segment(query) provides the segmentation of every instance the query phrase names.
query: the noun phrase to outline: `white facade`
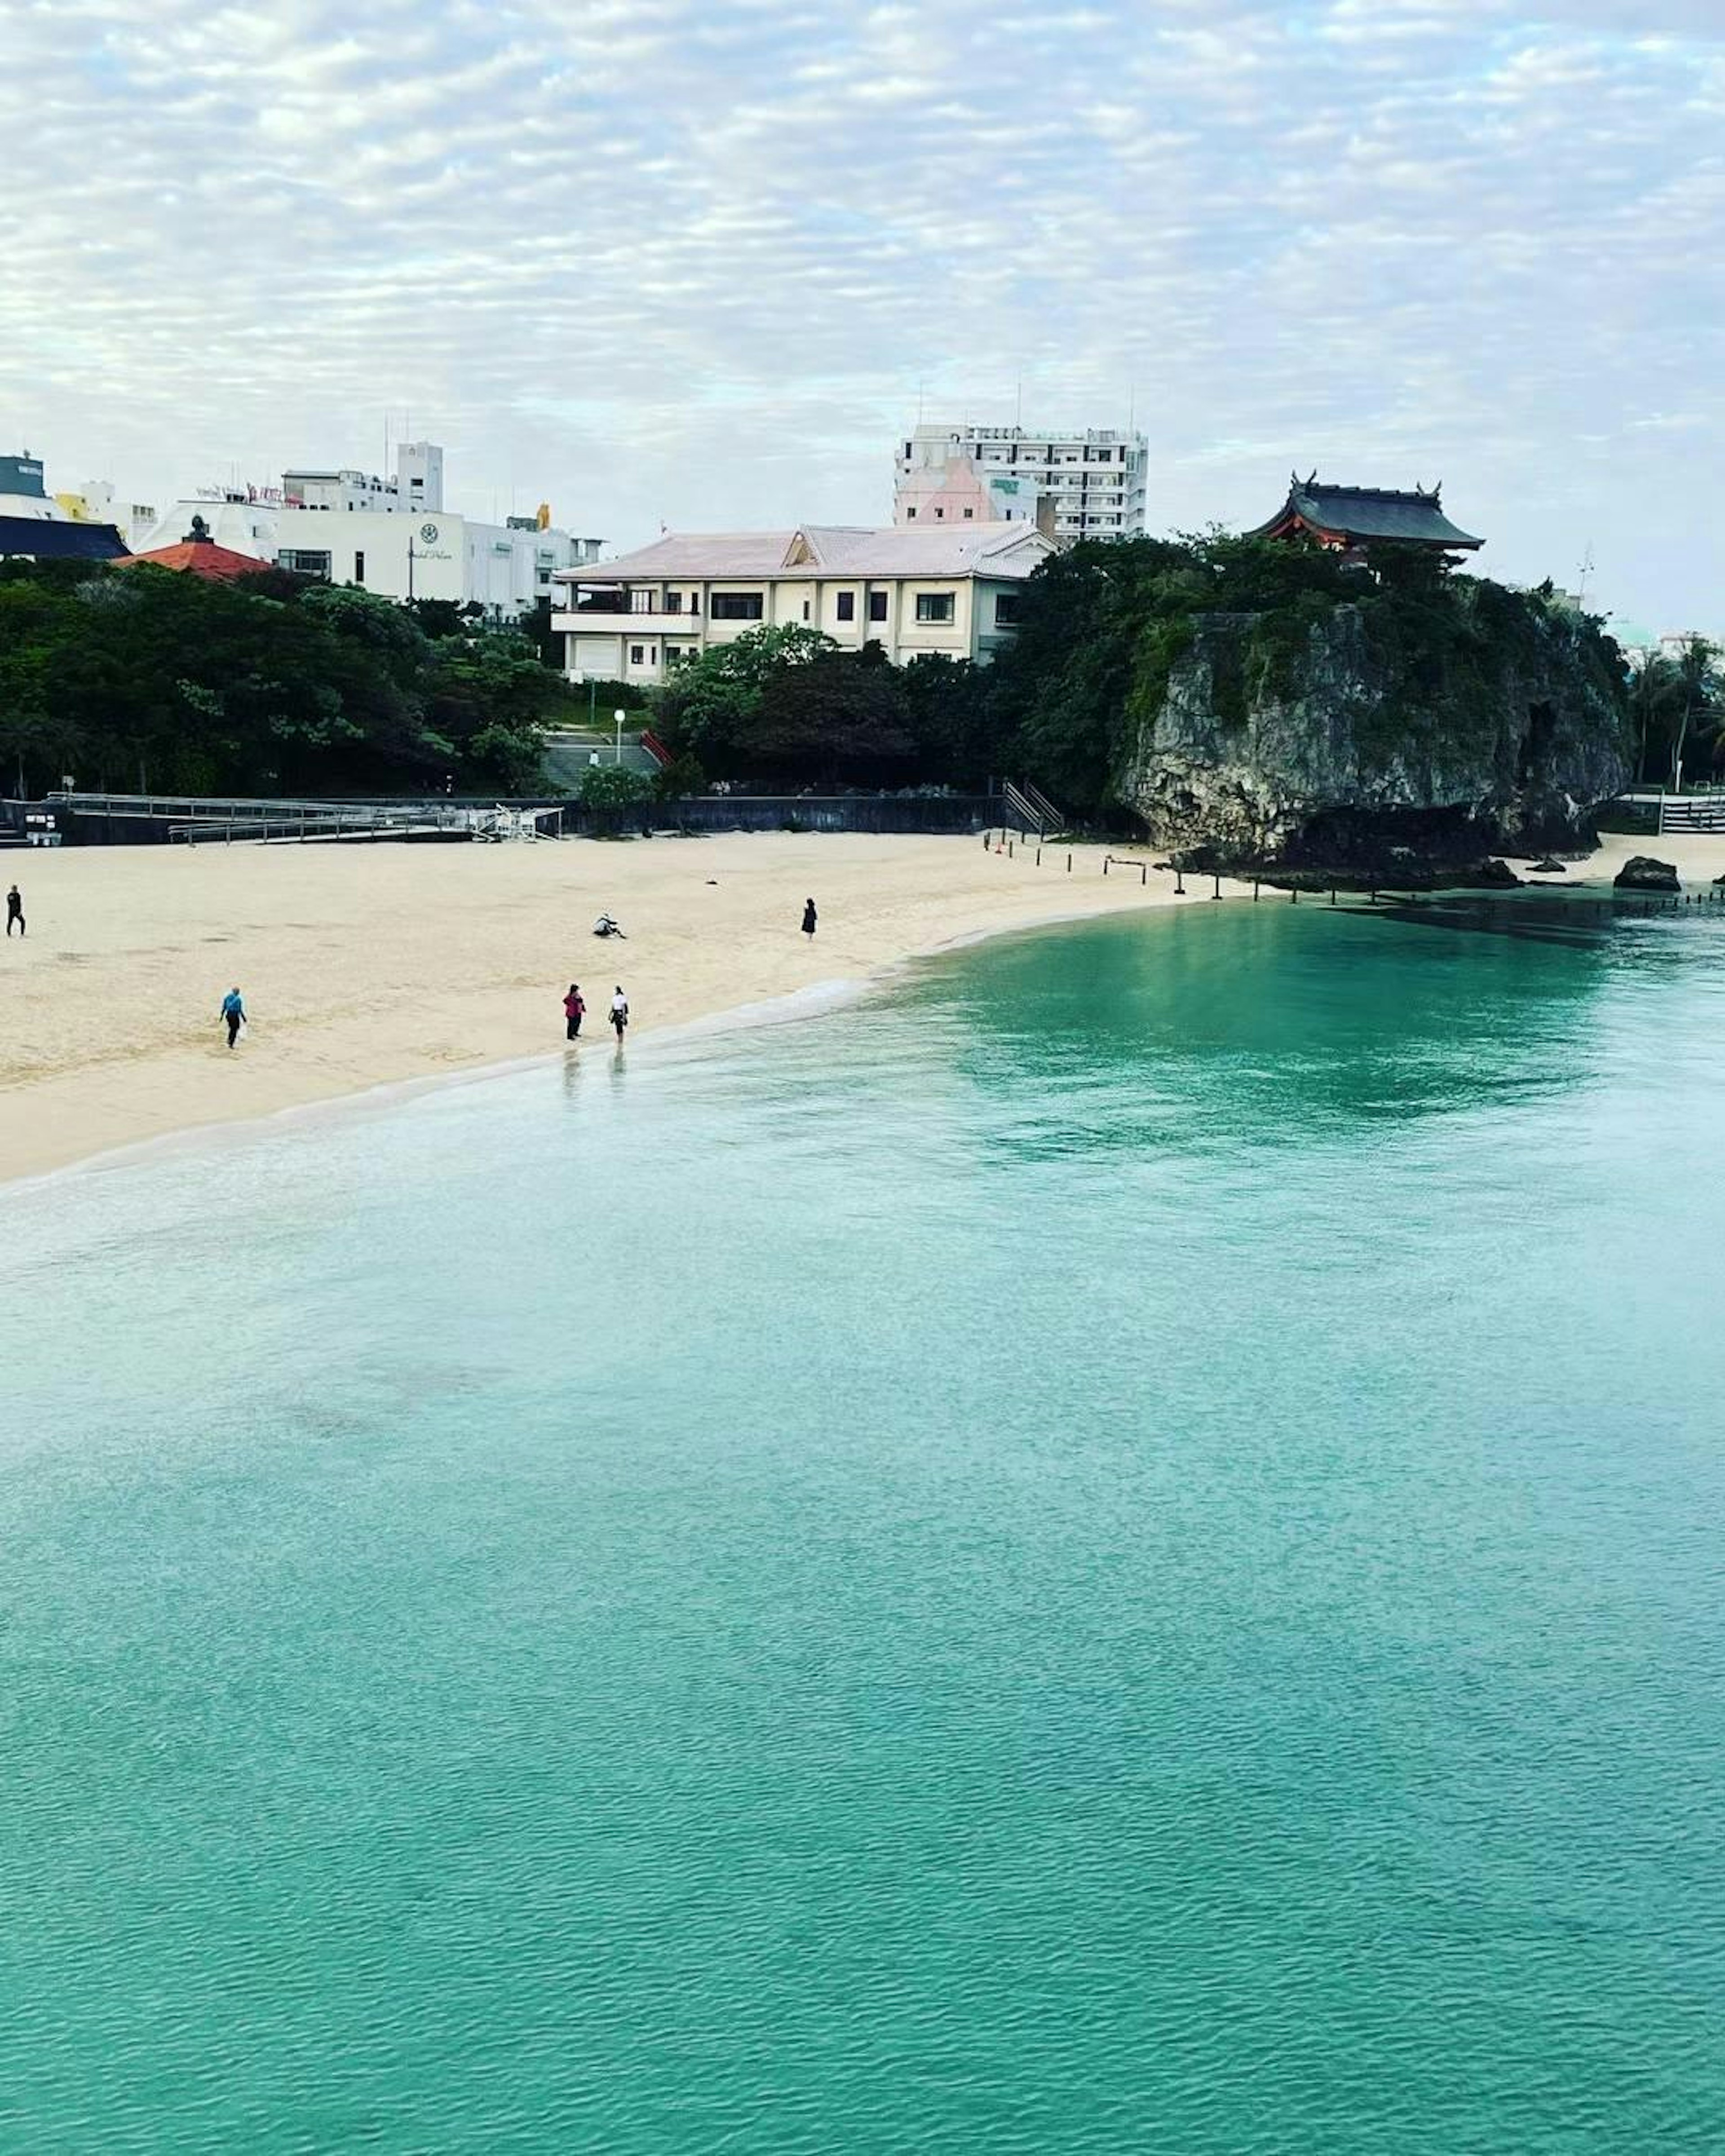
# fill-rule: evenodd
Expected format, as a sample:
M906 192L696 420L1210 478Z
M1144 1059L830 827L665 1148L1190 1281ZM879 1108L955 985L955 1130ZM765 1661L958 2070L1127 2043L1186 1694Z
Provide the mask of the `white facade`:
M187 539L194 517L202 517L212 542L232 551L252 555L263 561L275 558L279 504L251 492L209 490L170 502L146 529L135 531L131 541L134 552L155 552Z
M633 553L559 576L567 604L552 614L552 629L563 635L567 678L624 680L648 686L663 681L681 664L756 628L798 624L820 631L849 651L875 642L895 665L927 653L986 663L1014 632L1021 586L1055 548L1033 526L1020 522L969 523L923 530L803 526L793 531L670 536Z
M1142 532L1146 527L1147 449L1144 434L1110 429L1038 434L1018 427L922 425L900 442L896 464L896 515L919 503L931 470L968 459L987 487L1011 480L1053 500L1055 536L1063 543L1086 537L1122 536Z
M600 544L521 517L501 526L445 512L409 516L381 508L336 512L306 507L285 507L275 513L275 557L282 566L396 598L440 599L480 605L495 617L513 617L530 609L540 598L553 598L555 574L593 559Z
M341 584L352 584L393 599L423 598L478 604L495 619L513 619L553 594L555 573L595 559L602 542L552 526L547 509L496 525L444 511L443 450L422 440L398 445L395 475L388 479L345 468L326 471L301 468L284 473L280 488L211 489L172 504L148 532L133 535L134 551L145 552L185 538L197 515L218 544Z
M328 470L304 468L283 473L282 494L285 506L318 511L345 512L376 511L400 513L438 512L444 509L442 448L426 441L398 444L396 475L389 479L347 468Z
M118 498L112 481L86 480L79 492L57 493L54 500L74 521L113 526L131 550L136 551L138 540L143 534L155 529L159 519L154 506L126 501Z

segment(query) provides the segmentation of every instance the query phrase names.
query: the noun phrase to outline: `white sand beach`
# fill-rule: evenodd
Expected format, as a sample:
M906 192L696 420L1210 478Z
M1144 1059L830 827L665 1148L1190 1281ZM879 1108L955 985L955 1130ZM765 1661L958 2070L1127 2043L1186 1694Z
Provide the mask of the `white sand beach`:
M1048 850L1040 867L1023 850L1009 858L966 838L735 834L702 839L494 847L406 845L85 849L9 855L5 868L24 891L30 933L0 951L0 1178L36 1173L157 1136L563 1049L561 998L572 978L583 985L594 1045L609 1045L603 1014L614 981L624 984L633 1005L632 1040L658 1029L834 981L862 982L897 962L955 941L1066 917L1200 901L1209 881L1192 879L1182 900L1168 873L1101 872L1105 848ZM1631 851L1654 851L1695 883L1725 872L1725 839L1612 839L1571 878L1607 881ZM243 989L253 1023L239 1050L227 1052L216 1013L232 984ZM608 909L624 924L627 942L600 943L590 933L593 916ZM798 927L809 895L821 912L812 945ZM1115 858L1151 860L1154 854L1118 848Z
M30 932L0 952L0 1178L35 1173L168 1132L274 1112L390 1082L433 1077L564 1048L562 998L572 979L583 986L593 1047L609 1047L604 1014L614 982L625 985L632 1006L631 1043L658 1029L834 981L857 982L952 941L1074 915L1177 903L1169 874L1102 870L1103 848L1034 858L986 852L979 839L732 834L703 839L498 846L338 845L64 850L8 855L3 881L19 881ZM248 1035L230 1055L216 1015L223 993L237 983L251 1014ZM627 941L599 942L590 928L603 910L621 921ZM810 895L821 917L812 944L798 927Z

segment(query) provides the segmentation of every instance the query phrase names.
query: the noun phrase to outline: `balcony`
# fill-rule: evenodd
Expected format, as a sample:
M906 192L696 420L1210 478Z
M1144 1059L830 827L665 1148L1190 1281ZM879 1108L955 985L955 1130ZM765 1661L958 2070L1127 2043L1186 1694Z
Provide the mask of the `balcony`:
M670 612L661 608L647 611L623 610L612 608L602 611L583 608L552 613L552 629L558 634L699 635L702 628L703 616L685 611Z

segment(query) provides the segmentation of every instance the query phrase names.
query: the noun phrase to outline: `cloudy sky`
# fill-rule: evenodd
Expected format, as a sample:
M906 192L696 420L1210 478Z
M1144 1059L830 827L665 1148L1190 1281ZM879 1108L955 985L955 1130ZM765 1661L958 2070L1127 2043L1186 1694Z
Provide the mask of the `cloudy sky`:
M1589 597L1650 627L1725 626L1725 0L935 0L868 7L842 0L0 0L0 137L12 150L0 232L0 446L44 453L53 485L104 475L145 500L231 476L271 480L286 462L380 464L387 423L444 442L452 506L484 513L552 501L560 522L632 544L658 528L886 519L894 436L925 416L1119 425L1132 409L1152 447L1152 528L1256 521L1278 506L1291 465L1371 484L1443 481L1451 513L1490 540L1484 563L1503 578L1576 583L1590 554Z

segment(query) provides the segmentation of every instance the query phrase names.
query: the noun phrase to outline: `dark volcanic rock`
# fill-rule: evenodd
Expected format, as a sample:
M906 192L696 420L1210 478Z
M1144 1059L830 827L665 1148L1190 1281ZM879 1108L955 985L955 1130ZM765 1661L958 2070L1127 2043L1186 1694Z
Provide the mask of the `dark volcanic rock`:
M1502 859L1492 858L1483 861L1471 875L1467 880L1477 887L1520 887L1521 880Z
M1614 880L1615 888L1653 892L1676 893L1681 888L1676 867L1651 857L1638 855L1630 858Z
M1564 873L1563 863L1548 856L1531 864L1529 873L1543 875L1561 875Z

